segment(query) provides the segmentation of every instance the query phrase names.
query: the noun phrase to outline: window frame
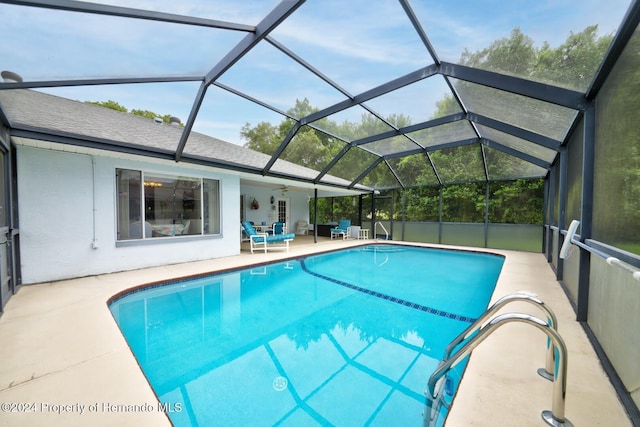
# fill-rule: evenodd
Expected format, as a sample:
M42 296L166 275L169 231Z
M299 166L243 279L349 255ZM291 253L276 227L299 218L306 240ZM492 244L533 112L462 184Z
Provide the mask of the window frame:
M222 235L221 179L183 174L177 174L161 171L148 171L123 167L124 168L116 168L114 173L116 194L114 206L115 210L115 236L116 246L125 246L155 243L165 243L174 241L199 240L205 238L217 238ZM197 218L190 218L199 224L199 232L190 234L159 235L155 233L148 236L148 231L151 224L148 215L146 203L149 194L145 192L145 180L161 178L177 181L184 180L198 182L197 186L199 193L194 199L198 201L199 205L196 210ZM122 205L125 200L121 197L129 189L121 187L120 175L126 173L138 174L137 206L131 212L131 204L122 212ZM141 237L129 237L131 222L140 221ZM134 206L136 197L132 199L126 198L127 202L133 201ZM126 234L126 238L121 238L122 234ZM133 187L136 192L136 185L135 181ZM141 226L149 222L149 226ZM166 221L169 219L165 218L160 221ZM209 205L204 207L206 201ZM208 218L204 217L207 212ZM172 224L175 224L175 217ZM182 210L186 209L183 205Z

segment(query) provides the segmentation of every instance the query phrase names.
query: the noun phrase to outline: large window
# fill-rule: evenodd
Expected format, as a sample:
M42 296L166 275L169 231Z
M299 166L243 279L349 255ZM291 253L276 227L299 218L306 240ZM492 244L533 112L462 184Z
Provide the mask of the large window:
M218 180L148 173L134 170L116 169L116 175L118 196L117 203L117 226L118 240L125 240L209 234L220 234L219 184Z

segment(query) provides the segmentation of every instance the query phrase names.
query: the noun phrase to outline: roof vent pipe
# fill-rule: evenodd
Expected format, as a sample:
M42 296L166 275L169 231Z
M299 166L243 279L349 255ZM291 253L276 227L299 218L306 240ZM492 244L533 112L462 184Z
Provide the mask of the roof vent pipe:
M154 117L153 119L155 123L161 124L163 123L163 119L160 117Z
M172 116L171 116L169 120L170 125L174 126L179 127L181 123L181 121L178 117Z
M5 83L19 83L23 82L23 80L21 76L11 71L3 70L0 74L2 78Z

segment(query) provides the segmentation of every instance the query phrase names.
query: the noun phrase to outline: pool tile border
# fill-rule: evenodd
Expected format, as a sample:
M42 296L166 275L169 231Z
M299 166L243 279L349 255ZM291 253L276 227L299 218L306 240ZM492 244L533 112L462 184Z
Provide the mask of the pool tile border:
M294 257L282 260L259 263L253 266L268 265L281 262L294 261L300 262L303 270L308 273L317 277L366 294L428 313L450 319L469 323L473 323L476 319L471 317L440 310L394 297L364 288L336 279L313 272L306 267L304 261L308 256ZM249 266L243 266L217 271L213 273L203 273L161 281L153 282L133 287L122 291L109 298L107 302L108 307L115 302L131 294L145 290L160 287L172 285L193 279L212 276L249 268ZM463 252L469 252L496 256L504 258L504 256L496 253L473 250L462 250L450 248L441 248L425 247L428 249ZM385 247L389 247L402 246L413 247L413 245L379 243L374 246ZM335 251L330 251L317 253L310 256L315 256L325 253ZM372 245L368 243L356 247L366 247Z
M346 282L309 270L304 261L304 259L299 259L303 271L314 276L365 294L379 298L391 302L399 304L431 314L455 320L469 323L473 323L476 319L471 317L465 316L436 309L416 303L411 302L406 300L368 289Z

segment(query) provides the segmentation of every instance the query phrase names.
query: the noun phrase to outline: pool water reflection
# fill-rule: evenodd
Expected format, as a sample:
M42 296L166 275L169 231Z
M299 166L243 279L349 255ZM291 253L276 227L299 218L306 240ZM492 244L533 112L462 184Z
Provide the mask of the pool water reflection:
M174 425L423 425L424 391L429 376L435 369L447 343L469 324L461 319L477 315L488 305L503 259L492 255L466 254L464 269L492 268L480 286L477 276L463 281L477 300L468 305L460 296L453 305L450 295L441 300L432 297L447 294L431 285L423 286L424 279L409 284L399 281L407 269L398 270L400 263L436 256L439 268L453 268L442 264L444 258L458 259L459 253L424 252L416 248L382 254L371 246L188 280L133 293L113 301L110 308L140 365L160 400L183 410L169 414ZM455 390L463 368L461 363L451 374L451 395ZM336 269L336 265L344 265L345 256L351 259L352 269ZM369 271L368 277L356 277L354 270ZM444 407L437 424L443 423L447 411ZM477 287L485 288L481 298Z

